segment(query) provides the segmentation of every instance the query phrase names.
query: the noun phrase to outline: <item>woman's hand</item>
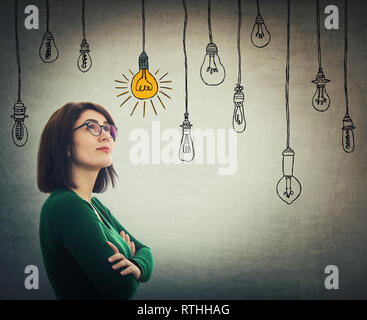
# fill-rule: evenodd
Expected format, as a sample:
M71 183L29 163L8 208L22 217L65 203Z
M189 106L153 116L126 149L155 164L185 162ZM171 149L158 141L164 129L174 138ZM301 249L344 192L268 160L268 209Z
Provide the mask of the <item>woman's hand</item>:
M132 257L134 256L135 252L135 245L133 241L130 241L129 235L127 234L123 231L120 232L121 237L125 240L128 245L129 246L132 253Z
M124 255L120 253L115 245L108 241L107 240L107 245L116 253L108 258L108 262L112 263L116 261L120 261L115 264L112 267L113 270L116 270L125 266L127 267L119 273L122 275L133 274L133 275L137 281L141 277L141 272L139 268L134 264L130 261L124 257Z

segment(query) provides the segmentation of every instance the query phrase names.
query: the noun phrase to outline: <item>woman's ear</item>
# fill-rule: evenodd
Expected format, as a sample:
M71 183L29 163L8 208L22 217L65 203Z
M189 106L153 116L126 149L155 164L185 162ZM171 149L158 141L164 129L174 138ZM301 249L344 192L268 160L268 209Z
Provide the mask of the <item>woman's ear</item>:
M70 157L71 156L70 147L67 147L67 156Z

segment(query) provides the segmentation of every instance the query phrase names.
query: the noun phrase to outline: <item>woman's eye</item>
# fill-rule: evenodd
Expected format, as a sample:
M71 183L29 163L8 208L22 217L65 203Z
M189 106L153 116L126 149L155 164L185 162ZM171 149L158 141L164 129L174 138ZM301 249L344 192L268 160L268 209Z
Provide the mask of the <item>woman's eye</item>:
M95 131L93 132L98 132L98 128L96 124L92 123L90 124L88 125L90 126L88 126L90 130Z

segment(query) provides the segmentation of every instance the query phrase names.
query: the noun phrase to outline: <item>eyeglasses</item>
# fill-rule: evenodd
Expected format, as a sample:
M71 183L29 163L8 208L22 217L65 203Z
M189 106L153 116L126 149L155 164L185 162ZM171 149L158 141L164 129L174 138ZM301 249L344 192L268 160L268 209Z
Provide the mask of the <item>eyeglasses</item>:
M99 123L95 122L87 122L85 123L84 123L78 127L73 129L72 132L84 126L87 126L88 129L91 134L95 136L100 136L102 133L102 128L111 136L114 141L116 140L117 136L117 128L113 125L112 124L100 125Z

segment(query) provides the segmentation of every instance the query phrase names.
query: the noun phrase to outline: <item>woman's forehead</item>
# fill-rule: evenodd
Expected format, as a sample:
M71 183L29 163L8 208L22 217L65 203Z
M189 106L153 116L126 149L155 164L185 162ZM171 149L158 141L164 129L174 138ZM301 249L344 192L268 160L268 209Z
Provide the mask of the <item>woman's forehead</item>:
M102 114L94 110L85 110L81 115L78 121L78 122L82 123L86 121L86 120L90 120L90 119L98 121L98 123L103 123L108 122L105 116Z

